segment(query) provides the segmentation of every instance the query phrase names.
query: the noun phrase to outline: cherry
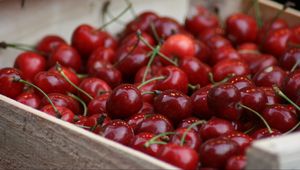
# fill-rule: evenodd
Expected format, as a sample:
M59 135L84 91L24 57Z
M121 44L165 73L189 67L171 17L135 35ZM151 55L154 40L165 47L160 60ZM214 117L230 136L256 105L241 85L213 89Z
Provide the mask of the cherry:
M46 59L42 56L38 54L33 52L27 51L28 52L24 52L17 56L16 61L15 59L14 67L19 69L23 74L24 79L27 80L32 81L34 77L38 72L45 71L46 69Z
M64 107L69 109L75 114L79 114L81 113L81 109L79 103L73 98L67 95L59 93L49 93L48 96L55 106L59 106ZM40 104L40 107L43 107L50 104L47 97L43 97Z
M228 139L229 139L237 143L240 148L240 150L239 148L241 154L245 154L246 153L246 149L250 146L253 140L251 137L243 133L237 132L234 132L227 134L221 137Z
M276 58L271 55L265 54L254 54L252 55L247 55L245 56L241 55L244 60L248 63L249 63L249 68L252 74L255 74L260 71L268 67L273 66L277 66L278 64L278 62Z
M26 91L17 96L15 100L26 105L37 109L38 108L40 107L41 99L42 98L33 91Z
M150 155L156 157L157 157L159 152L162 148L164 146L157 144L152 144L148 147L145 147L145 143L150 140L150 139L154 137L154 134L146 132L143 132L138 134L133 137L129 146L134 149Z
M162 115L158 114L152 114L154 115L145 116L143 120L136 126L135 131L136 133L147 132L155 134L161 134L159 133L169 132L173 130L173 126L172 125L168 119Z
M211 53L211 52L207 45L200 41L195 40L195 52L194 56L200 60L202 62L207 63L209 60Z
M229 139L220 138L217 138L209 140L203 144L202 145L200 149L200 157L202 165L205 166L215 168L224 168L228 159L233 156L235 156L239 154L239 147L237 143Z
M109 93L105 93L105 94L100 95L96 97L88 103L88 115L101 114L107 113L106 112L106 103L109 96Z
M263 111L263 110L265 107L267 100L267 98L263 90L259 88L255 87L246 87L240 90L241 98L241 102L242 104L247 106L258 112Z
M116 120L112 120L104 126L104 130L101 133L102 136L111 140L115 141L124 145L129 145L134 135L132 128L124 121L123 120L115 119Z
M65 80L66 81L70 84L69 91L73 93L75 93L77 91L75 87L72 85L78 86L81 80L79 78L74 70L70 68L64 67L58 64L55 65L57 66L50 68L52 69L49 69L50 72L54 72L60 74Z
M105 114L96 114L92 115L86 118L85 121L82 122L82 124L84 127L88 127L90 131L91 131L96 134L100 134L100 132L102 132L104 126L105 126L112 120Z
M296 114L294 113L289 109L285 106L277 104L274 105L268 106L267 106L263 112L262 115L271 127L272 128L274 128L282 132L286 132L292 128L298 123L298 119Z
M209 90L207 98L207 102L210 109L215 112L218 116L225 118L229 120L237 120L240 118L241 114L241 110L239 110L236 106L236 104L240 101L241 97L239 90L233 85L231 84L223 84L216 86Z
M188 130L187 128L179 128L175 130L175 134L171 136L170 140L170 144L171 143L177 144L182 146L186 146L190 148L196 150L194 151L198 151L202 142L200 138L200 137L197 132L192 129ZM181 138L185 137L184 138L184 139ZM186 136L185 134L186 132Z
M185 58L181 60L179 65L183 72L184 71L188 77L189 83L193 85L200 85L201 87L204 86L208 85L210 83L209 78L209 74L207 73L211 72L211 68L207 65L204 63L203 63L196 58L192 57L193 58Z
M198 166L199 161L199 157L197 152L189 147L177 145L177 144L170 143L165 145L164 145L160 153L159 158L160 159L162 160L178 167L181 169L186 170L196 170Z
M271 86L276 85L279 87L283 87L284 80L287 76L287 73L279 67L277 66L270 66L256 73L253 78L254 83L258 86L273 87Z
M162 80L158 80L154 88L154 89L158 90L162 90L173 89L180 91L183 93L187 93L188 87L188 79L186 73L181 70L180 68L173 66L168 66L161 68L158 73L159 76L163 76L166 77Z
M233 47L229 46L225 46L220 48L219 48L213 51L212 50L212 54L210 60L210 64L213 65L214 65L222 60L227 59L242 59L239 54Z
M68 92L70 88L70 86L68 83L59 73L51 71L47 71L45 72L39 72L34 78L34 84L38 86L40 88L46 93L60 93L64 94Z
M210 139L220 137L220 136L232 133L235 130L233 126L229 121L222 119L216 118L212 118L205 124L200 128L200 136L203 141L209 140Z
M82 57L87 58L90 56L93 51L99 47L111 48L115 49L117 44L116 40L108 33L104 31L101 31L97 30L91 26L86 24L82 24L77 27L73 33L72 38L72 46L76 49L77 49L79 53Z
M223 29L220 27L213 27L215 28L206 29L200 32L197 36L198 38L204 42L208 40L212 37L218 35L216 36L221 36L221 37L225 36L225 32L224 29Z
M136 31L128 35L121 39L120 46L117 48L122 49L127 49L125 50L129 51L133 48L141 48L147 51L151 50L150 49L146 44L139 40L138 35L137 37ZM149 45L154 46L155 44L155 42L151 35L150 35L145 32L141 32L141 36L147 41ZM141 31L140 29L139 31Z
M132 127L132 128L136 133L136 129L139 124L140 123L145 119L150 116L154 116L152 114L148 114L144 112L140 112L142 113L137 113L131 116L127 121L128 125Z
M210 85L203 87L194 92L191 97L192 103L192 111L193 115L194 115L200 118L206 119L210 119L215 113L211 110L209 108L207 102L207 97L209 90L213 87Z
M135 85L138 87L142 94L143 100L145 102L153 103L154 95L156 95L151 92L155 89L154 88L156 83L156 81L151 81L153 82L150 82L142 86L141 87L142 83L136 83Z
M106 106L107 111L109 116L113 118L127 118L131 116L139 111L143 104L142 100L142 96L140 92L137 88L130 84L123 84L118 86L112 91L112 92L107 101Z
M226 21L226 28L227 36L230 40L236 44L239 44L247 42L255 42L258 32L258 27L254 18L248 15L240 13L236 13L228 17Z
M214 78L215 81L220 81L227 77L231 75L237 75L246 76L250 74L250 71L248 66L244 61L235 59L226 59L222 60L213 66L212 71Z
M277 95L276 94L274 90L272 89L274 88L268 87L258 87L263 90L267 98L266 105L272 105L277 104L281 102L281 98Z
M183 27L175 20L171 18L167 17L159 17L154 20L153 24L158 36L159 37L163 39L167 39L169 37L174 34L181 33L183 31Z
M145 66L139 69L135 75L135 77L134 82L137 83L142 82L145 74L146 74L145 79L144 81L148 80L156 76L157 76L157 74L162 67L161 66L151 65L151 67L148 67L148 71L147 74L145 73L147 68L147 66Z
M154 107L157 112L167 117L173 121L175 123L176 123L185 118L187 118L191 116L192 107L192 103L190 98L184 94L176 90L166 90L158 94L154 99Z
M300 90L299 92L300 86L300 69L293 72L291 72L285 80L284 85L284 91L287 96L293 101L296 101L297 99L300 95Z
M274 129L273 128L271 133L267 128L264 128L256 130L252 135L251 133L251 137L255 140L261 139L265 138L274 137L278 136L282 134L279 130Z
M90 56L89 56L87 64L87 68L89 69L90 73L93 73L90 71L90 67L92 67L93 63L96 61L102 61L107 62L112 64L115 60L116 56L116 54L114 50L115 49L110 48L98 47L98 48L94 50Z
M258 53L259 49L258 45L254 43L248 42L246 43L240 44L237 48L238 52L242 53L243 54L249 53L256 54Z
M242 88L252 87L256 85L247 77L245 76L234 76L232 77L226 82L233 85L239 90L244 89Z
M280 65L283 69L288 70L300 68L300 49L298 48L291 48L287 50L280 58Z
M139 111L138 113L146 113L150 114L154 113L154 109L153 105L147 102L143 102L143 106L142 107Z
M60 45L63 44L67 44L65 40L59 36L57 35L48 35L44 37L37 43L36 48L37 51L43 52L44 55L45 53L47 57L51 55L54 50Z
M15 78L19 79L23 77L23 76L20 70L15 68L2 68L0 71L0 94L7 96L7 97L14 98L21 94L23 90L24 86L24 84L19 82L14 81Z
M292 28L291 29L291 36L290 34L288 45L292 46L295 45L299 44L300 42L300 26L298 25L297 25Z
M200 121L201 120L195 117L190 117L185 119L184 119L179 123L177 127L178 129L181 128L189 128L192 124ZM195 131L195 132L199 132L201 127L202 127L202 124L198 124L200 125L194 126L193 125L191 129Z
M237 156L233 156L230 158L228 160L225 167L225 170L242 170L246 169L246 157L244 156L239 155Z
M222 36L218 35L214 35L216 36L213 36L205 41L206 44L212 51L220 48L228 46L230 47L232 46L229 40L228 40Z
M93 98L91 98L84 94L80 92L78 92L78 95L86 102L90 101L91 99L96 97L104 93L110 92L111 90L110 86L104 81L98 78L92 77L88 77L90 78L86 78L80 83L79 88L81 89L90 95Z
M56 106L57 111L55 111L55 110L51 104L48 104L41 108L41 111L46 113L52 116L54 116L60 118L62 120L72 123L74 120L74 116L75 116L73 112L69 109L65 107L61 106ZM59 114L59 115L57 114L58 112Z

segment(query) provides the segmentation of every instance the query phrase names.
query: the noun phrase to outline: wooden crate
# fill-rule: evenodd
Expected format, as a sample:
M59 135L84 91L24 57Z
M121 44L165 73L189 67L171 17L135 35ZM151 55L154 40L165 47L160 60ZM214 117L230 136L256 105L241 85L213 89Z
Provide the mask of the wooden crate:
M0 169L176 169L175 167L139 152L89 132L63 121L26 106L4 96L0 95ZM20 9L20 0L0 0L0 41L4 40L12 42L34 43L41 37L46 34L53 33L61 35L69 41L72 30L78 25L84 22L96 26L101 24L99 13L103 1L99 0L68 0L64 1L56 0L49 1L27 0L24 8ZM285 169L300 168L300 149L297 144L300 139L300 134L296 133L293 134L254 142L247 154L248 164L247 169ZM135 8L138 12L148 8L154 10L160 14L174 16L182 22L188 6L188 1L176 0L131 0L134 4ZM0 67L11 66L18 52L15 50L0 51ZM264 17L270 17L277 10L281 8L279 4L264 0L260 0L262 11ZM299 12L290 9L282 16L292 25L300 23L300 17ZM113 4L113 9L120 9L115 11L120 11L126 5L120 1L115 0ZM116 27L112 26L109 31L117 32ZM241 9L246 3L240 5ZM162 2L168 4L163 6ZM173 11L173 9L183 9Z

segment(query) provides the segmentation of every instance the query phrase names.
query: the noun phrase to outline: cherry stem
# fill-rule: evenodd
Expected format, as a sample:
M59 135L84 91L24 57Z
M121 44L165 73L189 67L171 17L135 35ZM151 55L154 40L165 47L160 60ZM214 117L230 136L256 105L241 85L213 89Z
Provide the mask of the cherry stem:
M138 29L137 34L138 38L148 47L153 51L154 51L154 47L146 41L142 35L141 36L141 31L139 30ZM158 51L157 53L158 55L172 64L176 66L178 66L177 62L175 62L168 57L162 53Z
M36 52L40 54L42 54L42 52L36 50L34 46L26 45L27 44L13 43L8 43L3 41L1 42L0 43L0 48L1 48L5 49L9 47L10 48L12 48L23 51L31 51Z
M71 93L68 93L68 97L69 96L76 100L80 103L81 103L81 104L83 107L83 116L87 116L87 108L86 104L82 99L75 95Z
M300 125L300 120L295 126L283 134L285 135L290 133L297 129Z
M209 72L208 74L210 82L213 84L216 84L216 81L215 83L213 73Z
M174 132L165 132L160 134L159 134L153 137L144 144L145 147L148 147L153 144L166 144L166 142L160 141L155 141L161 137L169 135L172 135L176 133Z
M235 74L231 74L226 77L222 80L218 82L214 81L213 74L210 72L208 73L210 82L215 86L217 86L221 84L225 83L231 78L234 76L235 76Z
M128 4L126 5L131 5L130 10L131 13L135 20L137 17L137 15L132 5L131 6L132 2L131 4L130 0L126 0L124 1Z
M101 114L97 120L96 125L93 126L89 129L92 131L94 131L97 127L99 124L101 127L104 122L107 116L106 114L102 114L102 116Z
M160 77L155 77L147 80L141 83L137 88L139 89L151 82L158 80L161 80L167 78L164 76L158 76Z
M204 120L200 120L200 121L195 122L188 127L183 134L181 138L180 145L183 146L185 142L186 138L187 135L190 130L196 126L198 126L198 125L207 123L208 122Z
M194 91L195 90L200 89L200 85L198 84L194 85L190 84L188 84L188 88L189 88Z
M259 0L255 0L254 2L255 14L256 21L258 25L259 28L261 28L263 24L261 15L260 10L259 4Z
M256 125L250 128L244 132L242 133L246 134L250 133L252 131L256 128Z
M300 111L300 107L285 95L278 87L274 85L273 88L277 95L278 95L283 98L296 108L299 112Z
M150 27L155 39L156 39L156 41L160 43L161 39L158 34L153 22L152 20L150 23Z
M122 16L132 7L132 5L130 2L127 7L120 13L115 17L108 22L102 25L98 30L102 30L103 29L120 18Z
M259 115L261 114L256 111L252 109L251 108L244 105L240 103L236 104L240 107L242 107L242 108L247 110L253 113L261 119L265 125L268 130L269 133L273 133L272 129L271 128L264 118L262 117L264 116Z
M59 118L61 117L61 113L59 112L57 108L47 94L41 89L37 86L32 83L29 82L18 77L14 77L13 81L20 82L24 84L26 84L34 88L44 95L47 100L51 105L56 113L56 117Z
M81 78L86 78L90 75L86 74L76 74L78 78L83 79Z
M290 71L290 72L294 72L296 69L300 64L300 60L298 60L293 66L291 70Z
M93 97L89 94L76 85L67 77L63 71L63 70L60 64L57 63L56 65L56 69L62 76L67 82L79 91L84 94L91 100L93 100Z
M147 64L143 77L142 82L145 82L146 80L147 75L151 66L153 62L155 57L159 51L160 50L160 46L158 46L160 45L156 46L152 53L152 55L151 55L148 63Z

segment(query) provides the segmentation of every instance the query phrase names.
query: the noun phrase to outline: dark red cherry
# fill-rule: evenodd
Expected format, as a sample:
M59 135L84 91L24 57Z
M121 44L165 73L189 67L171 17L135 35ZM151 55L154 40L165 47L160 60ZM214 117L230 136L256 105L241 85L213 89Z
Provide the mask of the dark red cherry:
M138 112L142 106L143 105L142 96L139 90L134 86L130 84L124 84L117 86L112 92L107 101L106 106L107 111L109 116L113 118L127 118Z
M279 62L281 67L286 70L291 70L295 65L295 64L299 63L298 64L295 69L300 69L300 49L298 48L290 48L292 49L288 49L280 58L280 62Z
M134 136L132 140L131 139L131 144L129 146L134 149L150 155L156 157L157 157L160 150L162 149L163 145L157 144L152 144L148 147L145 147L145 143L150 140L150 139L154 137L154 134L146 132L142 132Z
M136 133L136 129L139 124L140 123L149 116L152 116L152 114L144 113L146 112L140 112L142 113L137 113L131 116L127 121L128 125L132 127L132 128Z
M276 94L273 88L271 87L258 87L262 90L263 90L267 98L266 103L266 105L272 105L277 104L281 102L281 98L277 95Z
M178 129L181 128L187 128L191 126L192 124L197 122L201 120L195 117L190 117L185 119L184 119L179 123L177 127ZM202 124L198 124L200 125L194 126L193 125L192 129L197 132L199 132L201 127L202 127Z
M147 51L149 51L151 50L145 43L141 41L137 35L136 31L132 33L128 35L127 35L123 38L122 38L120 43L118 44L121 45L117 48L122 49L122 48L125 49L128 51L132 50L134 48L141 48ZM141 37L152 46L155 46L155 42L152 36L145 32L141 32Z
M226 83L228 84L223 84L216 86L209 90L207 98L208 105L210 109L216 113L216 115L221 116L219 117L225 118L229 120L237 120L240 118L241 114L241 110L236 107L237 103L239 103L241 98L240 92L239 91L234 85L230 84Z
M240 149L239 149L241 154L245 154L246 153L246 149L250 146L253 140L249 135L239 132L234 132L227 134L221 137L229 139L237 143Z
M206 29L200 32L201 33L196 36L197 37L204 42L212 37L217 35L218 36L224 37L225 35L225 30L220 27L213 27L215 28Z
M257 87L246 87L240 90L241 98L241 103L244 105L249 107L254 110L258 112L260 112L264 109L267 102L267 96L266 96L264 91L261 89Z
M176 90L166 90L154 97L154 107L157 112L167 117L175 123L176 123L185 118L187 118L191 116L192 108L192 103L190 97Z
M246 55L246 56L241 55L244 60L248 63L249 67L250 70L252 74L255 74L260 71L270 66L277 66L278 64L278 62L276 58L271 55L265 54L254 54L250 55Z
M237 156L233 156L230 158L228 160L225 167L225 170L242 170L246 169L246 156L239 155Z
M108 33L104 31L97 30L91 26L86 24L82 24L77 27L74 31L72 35L72 45L79 53L82 57L87 58L89 57L94 50L100 47L111 48L115 49L117 44L116 40Z
M110 94L109 93L105 93L105 94L100 95L96 97L88 103L88 115L101 114L107 113L106 112L106 103L108 98Z
M66 77L74 84L78 86L79 86L80 81L81 81L74 70L73 69L61 66L60 65L61 71L62 72L63 72ZM50 72L54 72L60 74L62 74L58 71L57 66L55 66L49 69ZM69 86L69 91L75 93L77 91L76 88L71 85L69 85L70 87Z
M23 90L24 86L24 84L23 83L14 81L14 79L22 79L23 77L21 71L15 68L2 68L0 71L0 94L4 95L11 98L14 98L21 94Z
M196 58L194 57L190 57L192 58L185 58L181 60L180 61L179 67L185 72L188 77L189 83L193 85L199 85L202 87L207 85L210 83L209 76L210 71L211 73L211 68L207 65L204 63L203 63Z
M198 153L194 150L188 147L184 146L177 145L177 144L170 143L163 146L161 153L160 151L159 159L160 159L171 164L180 168L180 169L187 170L196 170L198 166L199 162L199 158Z
M176 144L181 145L181 142L182 138L186 132L186 135L184 139L184 142L182 146L186 146L190 148L196 150L194 151L198 151L202 143L202 142L198 133L192 129L188 131L187 132L187 128L179 128L175 130L175 134L171 136L170 141L170 143L172 143Z
M49 93L48 96L55 106L60 106L65 107L69 109L75 114L79 114L81 113L81 109L79 104L77 100L67 95L59 93ZM50 104L47 98L45 97L43 97L41 101L40 107L42 107Z
M203 166L215 168L224 168L226 164L228 159L231 157L239 154L239 147L237 143L229 139L220 138L217 138L209 140L203 144L202 145L199 152L202 165Z
M293 72L291 72L285 80L284 85L284 91L285 93L291 100L296 101L297 99L300 95L300 69Z
M43 52L43 56L45 53L46 57L50 56L53 51L60 45L63 44L67 44L65 40L59 36L57 35L48 35L44 37L37 43L36 48L36 50L40 52Z
M232 47L232 46L229 40L225 38L224 37L219 35L214 35L216 36L213 36L207 40L205 42L208 47L212 50L215 50L220 48L228 46L226 47Z
M142 108L140 109L138 113L145 113L150 114L154 113L154 109L153 105L149 103L144 101L143 104Z
M155 65L151 65L151 67L148 67L148 71L146 76L145 79L146 80L148 80L152 78L157 76L159 71L162 67L160 66ZM143 79L145 72L147 68L147 66L143 66L145 67L140 68L135 75L134 83L135 81L135 83L139 83L143 81Z
M87 66L89 70L91 66L92 68L93 62L98 61L102 61L107 62L112 64L115 60L116 56L116 51L115 53L114 49L110 48L98 47L100 48L95 49L89 57L88 59Z
M140 90L142 94L143 100L145 102L153 103L153 101L155 94L149 93L149 94L146 92L151 92L153 91L156 84L156 81L151 81L153 82L150 82L146 84L139 88L139 90ZM137 84L135 84L137 88L138 86L142 84L140 83L136 83ZM143 94L144 93L146 94Z
M35 91L26 91L17 96L15 100L28 106L38 109L40 106L41 101L41 97L35 93L33 92Z
M244 61L236 59L225 59L223 60L222 60L213 66L212 71L214 78L215 81L220 81L231 75L244 76L246 76L250 74L250 71L248 66Z
M201 62L208 63L211 53L211 52L207 45L200 41L195 40L195 55L193 55L201 61Z
M194 92L191 97L192 103L192 111L193 115L194 115L200 118L206 119L210 119L215 113L211 110L209 108L207 102L207 97L209 90L213 87L210 85L203 87Z
M92 115L88 117L87 118L83 124L83 126L88 127L89 127L89 130L96 134L101 134L99 133L103 131L103 127L104 127L112 120L105 114L95 114L93 115Z
M268 132L270 131L266 128L264 128L256 130L252 135L251 133L251 137L255 140L266 138L279 136L279 135L283 134L278 130L274 129L272 129L272 132Z
M247 87L252 87L256 85L246 76L234 76L228 80L227 83L234 85L238 90L240 90Z
M52 105L48 104L50 105L45 105L42 109L41 107L41 111L46 113L52 116L59 116L60 119L71 123L74 121L74 116L75 116L73 112L69 109L65 107L60 106L56 106L57 109L60 114L61 115L57 115L57 111L56 113Z
M183 31L183 27L175 20L171 18L167 17L159 17L154 20L154 23L153 23L157 33L160 38L166 39L170 36L174 34L175 34L179 33ZM151 32L152 34L152 31Z
M256 73L253 78L254 83L258 86L273 87L271 86L275 85L281 88L282 87L283 87L284 80L287 76L287 73L279 67L277 66L270 66Z
M247 42L255 42L258 32L258 27L256 22L254 18L251 16L244 14L240 13L236 13L228 17L226 21L226 28L227 36L230 40L236 44L239 44Z
M271 128L277 129L278 130L284 133L285 132L286 132L295 126L299 121L296 114L286 107L287 106L282 105L276 104L275 105L267 106L263 112L262 115L266 121L267 121Z
M134 133L132 129L125 121L117 119L113 120L112 120L107 124L106 124L102 133L100 134L104 137L122 144L125 145L129 145L131 141L134 136Z
M155 114L151 115L146 115L142 121L136 126L135 131L137 134L143 132L147 132L155 134L161 134L159 133L169 132L173 130L173 126L172 125L168 119L162 115L158 114Z
M237 47L238 52L243 54L248 53L257 53L259 50L259 48L257 44L249 42L241 44Z
M34 77L38 72L45 71L46 69L46 59L42 56L36 53L28 51L29 52L24 52L17 56L16 61L15 59L14 67L19 69L23 74L23 77L25 80L32 81Z
M164 91L162 90L174 89L182 92L183 93L187 93L188 87L188 79L186 73L181 70L180 68L173 66L168 66L161 68L158 73L158 76L162 76L166 77L162 80L158 80L155 86L155 89Z
M103 94L104 93L110 92L111 90L110 86L104 81L98 78L92 77L88 77L90 78L86 78L80 83L79 87L84 91L94 98L98 96ZM78 95L86 102L90 100L86 95L80 92L78 92Z
M214 65L222 60L227 59L242 59L239 54L233 47L229 46L226 46L219 48L215 50L213 50L211 55L210 62L211 65Z
M222 119L216 118L212 118L205 124L200 128L200 136L203 141L205 141L214 138L220 137L220 136L232 133L234 130L235 132L234 126L229 121Z

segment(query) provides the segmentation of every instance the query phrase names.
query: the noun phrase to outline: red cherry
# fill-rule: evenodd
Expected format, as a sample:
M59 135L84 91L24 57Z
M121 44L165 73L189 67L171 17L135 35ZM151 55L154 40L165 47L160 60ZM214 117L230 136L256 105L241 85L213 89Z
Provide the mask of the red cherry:
M67 44L65 40L59 36L57 35L48 35L44 37L37 43L36 48L36 50L42 52L46 54L46 56L50 56L55 49L60 45L63 44Z
M103 127L105 127L111 120L110 118L103 114L96 114L89 116L85 121L84 123L83 121L83 126L91 128L88 130L91 130L93 133L98 134L103 131Z
M196 170L198 166L199 161L199 157L197 152L194 150L185 146L181 146L176 144L169 143L171 144L167 144L163 147L159 157L162 160L178 167L181 169L186 170Z
M292 49L288 49L280 58L280 62L279 62L281 67L286 70L291 70L295 65L295 64L299 63L298 64L295 69L300 68L300 49L298 48L290 48Z
M151 67L148 67L148 71L146 76L145 79L146 80L148 80L154 77L158 76L158 74L157 74L162 67L161 66L151 65ZM145 72L147 68L147 66L143 66L145 67L140 68L135 75L134 83L135 81L135 83L139 83L143 81L143 79Z
M227 164L226 162L225 170L242 170L246 169L246 157L244 156L240 156L240 155L238 156L234 156L228 159Z
M237 132L234 132L227 134L221 137L228 139L229 139L237 143L240 148L240 152L241 154L245 154L246 153L246 149L250 146L253 140L251 137L243 133Z
M212 118L205 124L201 127L200 132L200 136L203 141L205 141L214 138L220 137L220 136L232 133L235 130L233 126L229 121L222 119L216 118Z
M239 54L233 47L229 46L225 46L220 48L219 48L213 51L212 50L212 54L210 60L210 64L213 65L214 65L222 60L227 59L242 59Z
M134 149L150 155L156 157L157 157L159 152L162 148L164 146L157 144L152 144L148 147L145 147L145 143L150 140L150 139L154 137L154 134L145 132L143 132L134 136L132 140L131 139L131 144L129 146Z
M251 136L254 140L266 138L279 136L279 135L283 134L281 132L275 129L272 129L272 132L268 132L270 131L266 128L262 128L264 129L259 129L254 132Z
M232 46L229 40L219 35L214 35L216 36L213 36L205 41L206 44L212 51L220 48L228 46L226 47L232 47Z
M165 90L154 98L154 107L157 112L167 117L173 121L175 123L176 123L185 118L187 118L191 116L192 106L191 100L189 97L182 93L176 90Z
M256 86L255 85L247 76L234 76L228 80L227 83L234 85L238 90L240 90L244 88Z
M239 44L247 42L255 42L258 32L258 27L254 18L248 15L240 13L236 13L227 18L226 23L226 30L228 38L233 42L237 44Z
M29 52L24 52L17 56L16 61L15 59L14 67L19 69L23 74L24 79L30 81L32 81L34 77L38 72L45 71L46 69L46 59L42 56L36 53L27 51Z
M86 58L90 56L93 51L99 47L111 48L115 49L117 44L116 40L108 33L104 31L101 31L97 30L91 26L86 24L82 24L77 27L73 33L72 38L72 46L79 52L82 57Z
M265 68L265 69L258 72L254 75L253 79L254 83L258 86L273 87L271 86L275 85L279 87L282 87L284 82L284 80L287 76L287 73L279 67L277 66L272 66Z
M109 116L113 118L127 118L131 116L139 111L143 104L142 100L142 96L140 92L137 88L130 84L123 84L118 86L112 91L112 92L107 101L106 106L107 111Z
M87 66L89 70L90 68L93 64L93 62L98 61L103 61L108 62L112 64L115 60L116 56L114 49L110 48L98 47L100 48L95 49L89 57L88 59Z
M159 133L169 132L173 130L173 126L172 125L168 119L162 115L158 114L152 114L154 115L145 116L143 120L136 126L135 131L136 133L147 132L155 134L161 134Z
M48 66L51 67L58 63L66 67L69 67L73 69L77 72L79 72L81 68L82 63L81 58L77 51L72 47L66 44L61 44L55 49L48 59Z
M150 94L152 93L147 94L147 92L149 92L153 91L156 83L156 81L152 81L154 82L148 82L150 83L146 84L139 88L139 89L143 95L142 95L144 103L145 102L153 103L153 101L155 94ZM143 83L137 83L136 84L135 83L136 87L140 87L138 86L142 84ZM144 93L146 94L143 94Z
M177 127L178 129L181 128L186 128L190 127L193 123L200 121L201 120L195 117L190 117L185 119L184 119L179 123ZM194 126L192 128L195 132L199 132L201 127L202 127L202 124L198 124L200 125Z
M209 109L207 102L207 97L209 90L213 87L210 85L203 87L194 92L191 97L192 103L192 109L193 115L194 115L200 118L206 119L210 119L215 113Z
M139 39L136 32L138 31L136 29L136 31L128 35L121 39L120 46L117 48L121 49L123 48L129 51L133 48L141 48L147 51L149 51L151 50L146 44L139 40ZM145 32L141 32L141 37L143 37L144 38L146 42L152 46L155 46L155 42L151 35L150 35Z
M131 116L127 121L128 125L132 127L132 128L136 133L136 129L139 124L140 123L149 116L152 116L152 114L148 114L144 112L140 112L142 113L137 113Z
M201 62L208 63L210 56L211 51L210 50L207 45L200 41L195 40L195 52L194 56L200 60Z
M106 102L109 96L109 93L105 93L105 94L100 95L96 97L88 103L88 114L91 115L98 114L102 114L106 113Z
M299 92L300 86L300 69L293 72L291 72L285 80L284 85L284 91L287 96L293 101L296 101L297 99L300 95L300 90Z
M13 98L17 97L18 95L22 93L24 86L24 84L19 82L14 81L14 79L22 79L23 75L22 75L21 71L15 68L3 68L1 69L0 70L0 94L4 95L8 97Z
M258 112L260 112L265 108L267 100L267 98L263 90L259 88L255 87L247 87L240 90L241 98L241 103L244 105L249 107L254 110Z
M221 36L221 37L225 36L225 32L224 29L223 29L219 27L215 27L215 28L206 29L200 32L197 36L198 38L204 42L207 40L208 40L212 37L218 35L216 36Z
M147 102L143 102L143 106L142 107L139 111L138 113L146 113L150 114L154 113L154 110L153 105Z
M230 84L221 84L221 85L213 87L211 90L210 88L207 98L209 109L213 110L218 116L225 118L229 120L237 120L240 118L241 114L241 110L239 110L236 106L236 104L240 102L241 96L239 91L234 85Z
M243 53L255 53L259 51L259 48L257 44L249 42L241 44L237 47L238 52Z
M191 129L192 130L187 131L187 128L179 128L175 130L175 134L171 136L170 141L170 143L175 143L173 144L181 145L181 142L182 138L186 132L186 135L184 139L184 142L182 146L186 146L190 148L196 150L194 151L198 151L202 143L200 137L197 132Z
M60 106L56 106L57 109L60 114L60 116L59 114L60 119L65 121L70 122L72 123L74 120L74 116L75 116L73 112L69 109L65 107ZM42 109L41 107L41 111L46 113L52 116L57 116L57 111L56 113L52 105L48 104L50 105L45 105Z
M160 17L155 19L153 24L155 29L157 33L160 38L166 39L170 36L174 34L175 34L179 33L183 31L183 27L175 20L171 18L167 17ZM152 31L151 32L152 34Z
M277 95L276 94L273 88L271 87L258 87L263 90L267 98L266 105L270 105L279 104L281 102L281 98Z
M231 157L239 154L239 148L237 143L231 140L222 138L217 138L209 140L203 144L202 145L200 149L200 156L202 165L205 166L215 168L224 168L228 159Z
M32 91L26 91L17 96L15 100L26 105L37 109L38 108L40 107L41 99L41 97Z
M125 122L122 120L116 119L111 121L107 124L106 124L102 133L102 136L122 144L125 145L129 145L134 135L132 128Z

